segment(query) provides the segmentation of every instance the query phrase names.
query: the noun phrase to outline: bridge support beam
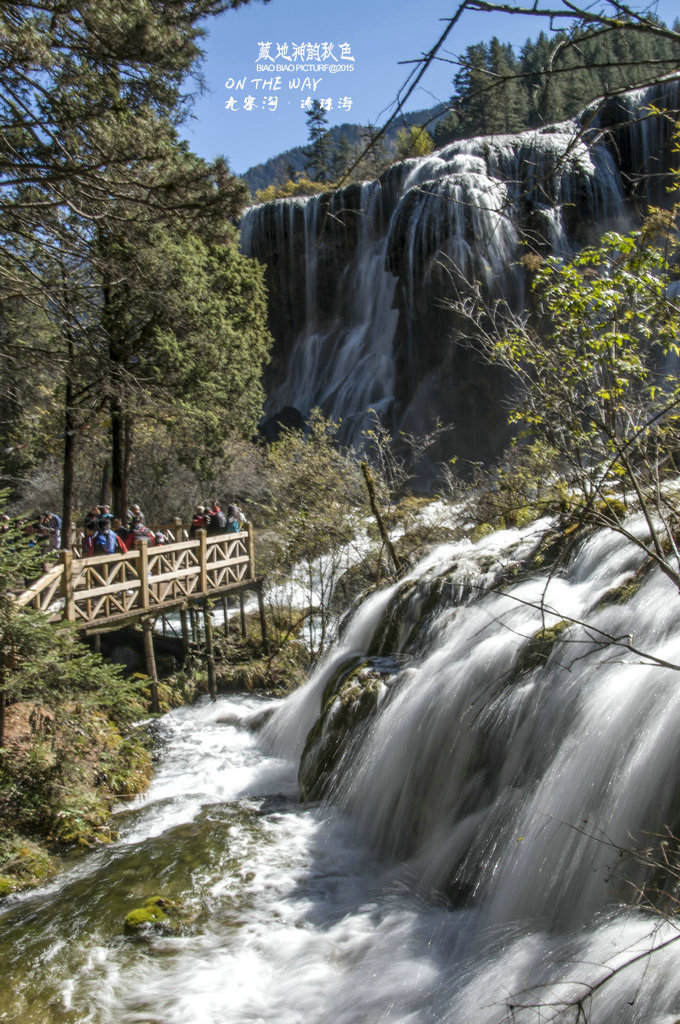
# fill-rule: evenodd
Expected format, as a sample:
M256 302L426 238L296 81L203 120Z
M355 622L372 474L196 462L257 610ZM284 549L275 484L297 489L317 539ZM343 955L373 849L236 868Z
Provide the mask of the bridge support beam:
M182 640L183 658L185 662L188 660L190 651L190 643L188 619L188 614L187 609L184 607L180 609L181 635Z
M262 582L259 582L256 588L261 629L262 643L264 653L268 655L270 653L270 649L268 639L266 621Z
M247 636L247 630L245 614L245 602L244 598L243 591L239 591L239 595L240 617L241 631L242 637L245 639Z
M208 675L208 687L211 700L216 700L217 692L217 684L213 640L213 628L209 602L203 603L203 610L205 633L206 658Z
M146 670L147 674L151 680L151 709L152 713L159 713L160 709L158 693L158 682L153 642L153 622L151 618L147 616L142 621L142 625Z

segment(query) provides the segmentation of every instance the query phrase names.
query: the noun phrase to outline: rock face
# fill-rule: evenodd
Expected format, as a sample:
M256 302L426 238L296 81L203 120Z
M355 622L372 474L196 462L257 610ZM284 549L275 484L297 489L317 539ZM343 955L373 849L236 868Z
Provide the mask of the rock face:
M277 201L249 209L242 221L242 250L266 263L270 300L270 326L276 342L269 372L267 415L274 418L286 406L306 415L315 404L341 423L342 440L359 445L373 407L393 431L424 432L438 418L454 427L439 454L487 462L498 455L509 438L504 403L509 387L502 374L487 367L469 343L469 327L450 306L477 286L489 304L502 295L518 311L526 304L526 277L519 258L527 244L536 252L568 255L612 226L632 227L649 204L663 204L670 165L673 119L647 113L651 104L673 112L678 106L678 83L622 96L572 121L512 136L492 136L456 142L428 156L394 165L377 181L350 186L334 194Z
M357 738L357 726L375 712L386 692L381 672L367 661L355 662L349 666L345 666L329 683L323 695L321 715L308 736L301 760L298 778L300 797L303 802L314 801L328 795L330 783L351 740Z

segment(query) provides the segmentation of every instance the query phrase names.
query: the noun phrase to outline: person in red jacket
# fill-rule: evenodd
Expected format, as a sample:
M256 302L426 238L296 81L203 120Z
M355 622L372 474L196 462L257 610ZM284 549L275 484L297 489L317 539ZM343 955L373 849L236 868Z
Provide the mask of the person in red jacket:
M131 532L129 538L129 546L136 548L139 546L138 542L143 538L147 539L149 546L154 546L156 542L155 536L153 532L141 522L140 517L134 516L131 522Z

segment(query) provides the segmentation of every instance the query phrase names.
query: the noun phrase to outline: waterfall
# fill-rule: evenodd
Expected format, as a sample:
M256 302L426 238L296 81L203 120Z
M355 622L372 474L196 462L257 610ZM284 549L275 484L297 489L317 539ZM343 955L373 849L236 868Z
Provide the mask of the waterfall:
M155 776L147 795L117 813L119 839L68 861L48 885L0 902L0 1019L12 1024L326 1024L546 1024L673 1024L679 1017L680 934L674 914L673 841L663 847L672 870L654 873L627 850L656 844L680 819L677 742L680 719L680 650L680 598L664 574L646 564L640 550L617 533L600 531L566 542L546 521L432 549L403 579L369 596L351 615L333 652L305 686L283 702L231 695L174 710L156 723L160 744ZM127 937L122 924L131 910L157 895L179 903L185 922L177 933ZM298 778L311 791L314 772L324 780L322 797L300 805L295 796ZM646 884L660 898L658 911L648 909L640 894ZM644 535L644 524L630 519L628 530Z
M414 1019L477 1022L551 1020L545 1007L507 1018L498 1012L506 994L519 1004L572 998L607 975L613 964L633 964L605 986L594 1022L676 1020L677 997L666 990L669 972L677 971L680 948L653 955L649 962L635 963L640 952L678 936L672 920L634 907L645 884L669 885L625 850L654 846L668 829L678 836L680 808L677 737L680 726L680 595L661 571L648 569L641 550L616 533L604 530L585 538L560 572L513 573L535 551L541 523L523 531L505 531L472 546L467 542L435 550L403 582L369 598L357 611L342 644L310 682L270 721L268 742L298 758L302 734L322 711L331 719L330 677L355 673L357 664L379 666L385 684L371 716L355 721L325 789L326 813L349 817L362 840L436 903L444 899L465 934L464 950L452 951L451 1015ZM615 641L628 636L639 654ZM629 529L644 533L643 523L632 521ZM380 628L399 619L404 629ZM646 1016L641 1007L655 1006L657 1015ZM446 589L454 578L467 586ZM627 1005L638 984L641 993Z
M291 300L297 310L303 302L305 312L301 327L292 345L285 376L270 391L267 407L274 411L291 405L308 412L313 406L321 406L326 414L343 422L343 435L346 440L359 440L361 431L370 425L366 413L370 407L384 414L394 399L394 365L392 355L392 344L398 313L392 308L396 278L385 270L387 238L380 231L379 190L376 183L363 183L358 189L358 205L351 210L356 243L347 266L321 252L320 230L333 230L327 226L349 215L342 192L328 204L324 196L295 201L295 210L302 211L304 255L302 261L304 287L297 287ZM287 213L289 200L247 210L242 223L242 247L246 252L259 253L255 239L271 233L273 250L280 254L288 250L293 234ZM319 286L329 296L329 309L322 309L318 299Z
M631 227L648 201L663 202L671 156L671 118L649 112L650 104L670 111L678 107L677 82L621 96L571 121L513 135L490 136L456 142L426 157L408 160L390 167L377 182L348 186L335 194L277 201L248 209L242 223L242 250L267 264L275 348L268 384L268 415L292 405L306 415L314 405L342 423L341 439L360 447L369 409L374 407L393 430L427 431L436 417L455 427L439 456L488 461L498 455L509 438L502 405L508 386L502 374L484 367L465 342L470 330L451 306L476 286L489 303L503 297L518 311L525 306L526 280L520 258L525 248L567 256L612 226Z

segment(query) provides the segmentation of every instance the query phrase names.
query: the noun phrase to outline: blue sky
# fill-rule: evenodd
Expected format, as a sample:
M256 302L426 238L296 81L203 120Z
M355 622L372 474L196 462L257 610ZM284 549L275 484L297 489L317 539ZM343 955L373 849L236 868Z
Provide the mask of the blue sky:
M418 58L434 44L457 5L456 0L346 0L329 6L317 0L273 0L268 4L255 3L209 21L203 72L207 89L196 101L193 119L185 134L192 148L205 159L224 154L237 174L287 149L307 142L304 104L311 98L322 99L328 107L328 122L382 123L411 66L399 63ZM518 45L548 26L538 19L466 12L447 40L445 58L461 54L469 44L497 35L500 40ZM451 96L454 67L440 61L430 68L406 109L426 108ZM670 25L679 13L678 0L659 0L651 6ZM650 4L631 3L639 11ZM312 70L320 65L337 70ZM331 53L324 58L324 43ZM271 61L260 56L268 51Z

